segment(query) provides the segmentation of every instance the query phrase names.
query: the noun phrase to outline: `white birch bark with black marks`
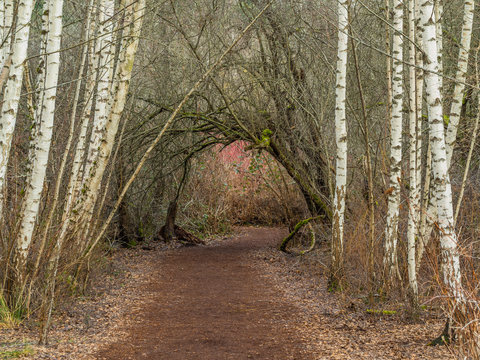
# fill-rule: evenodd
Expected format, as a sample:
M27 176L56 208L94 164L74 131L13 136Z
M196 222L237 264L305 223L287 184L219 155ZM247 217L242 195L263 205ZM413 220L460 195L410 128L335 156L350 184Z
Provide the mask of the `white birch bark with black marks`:
M22 210L20 216L20 226L18 235L16 256L18 261L16 270L20 273L24 270L17 266L25 266L28 250L32 241L32 237L38 215L45 178L53 132L56 98L60 64L60 51L62 31L63 0L51 0L48 2L49 14L49 25L48 32L49 34L46 49L47 53L45 77L45 83L43 107L40 120L41 130L37 135L35 154L34 161L32 165L32 173L29 184L27 184L25 196L22 205Z
M390 179L388 195L388 206L385 235L385 267L386 277L390 282L398 274L397 259L398 227L400 199L400 187L402 156L402 133L403 111L403 39L402 35L403 29L403 2L399 0L394 0L393 5L393 24L394 30L392 46L393 63L392 70L393 74L392 79L392 106L390 127L391 131L390 146Z
M346 78L347 66L348 44L348 1L344 0L338 2L338 42L337 57L336 80L336 100L335 116L336 154L336 174L335 178L334 211L332 229L332 281L336 282L335 286L339 286L338 282L342 276L343 258L343 247L345 200L346 194L347 168L347 137L346 114Z
M112 0L100 0L98 23L100 27L98 47L97 46L98 66L99 74L97 84L97 91L95 100L94 121L88 152L83 179L84 184L88 182L88 178L93 176L96 169L96 163L101 143L104 136L105 129L108 118L108 105L113 72L113 59L114 53L112 53L113 27L114 29L113 19L115 2ZM88 192L90 190L84 189Z
M79 104L82 85L82 77L84 73L86 61L90 44L86 41L90 38L90 30L93 8L93 4L94 0L90 0L87 8L87 12L83 36L82 38L85 43L83 47L81 60L78 72L78 76L75 93L71 110L69 135L59 170L56 179L55 191L53 197L53 201L46 219L40 242L40 245L37 251L35 264L33 270L27 298L27 307L30 301L32 289L39 271L40 262L44 255L44 250L48 239L49 233L60 198L60 193L63 182L62 181L68 161L70 152L72 146L75 133L78 103ZM63 243L64 237L57 236L53 256L55 256L55 252L60 250Z
M56 241L63 243L69 231L72 227L71 224L76 223L80 215L80 210L81 202L79 201L82 190L83 172L82 166L87 154L87 135L92 113L93 100L98 72L98 64L99 58L96 50L99 46L94 40L88 43L87 65L88 73L85 88L82 114L80 118L80 127L78 139L75 148L72 167L70 173L66 196L65 205L62 214L61 228ZM91 18L88 32L91 37L96 37L98 20L97 8L98 0L93 0L92 5L89 9Z
M448 125L446 132L446 152L447 168L450 169L451 163L461 112L465 87L466 75L468 67L468 61L471 42L474 13L474 2L470 0L465 0L459 53L457 62L458 66L455 78L455 84L450 111L450 115ZM423 256L425 246L427 245L431 236L433 225L437 218L437 208L434 197L429 199L428 208L424 211L425 225L422 231L422 242L418 250L418 264Z
M419 218L419 192L417 176L417 153L420 149L417 148L417 112L416 73L415 67L411 66L409 68L409 163L409 205L407 235L407 263L411 298L415 307L418 302L418 287L416 273L416 245L417 229ZM415 39L415 0L409 0L408 5L408 17L409 37L410 41L409 46L409 63L414 65L416 56Z
M4 194L6 183L6 179L7 167L11 148L11 144L15 127L23 79L23 74L24 68L23 64L27 57L28 43L30 28L30 21L34 4L34 0L20 0L18 4L17 17L17 29L11 50L12 54L9 74L5 89L1 111L0 146L0 218L4 217Z
M2 5L0 3L0 72L1 72L6 63L9 56L10 56L11 46L12 31L14 11L14 0L4 0Z
M455 84L451 106L449 120L446 137L447 165L450 167L453 150L456 139L457 131L460 118L465 86L466 76L468 65L469 54L471 43L474 14L474 0L464 0L464 12L459 53L457 62L458 66L455 78Z
M116 136L126 102L134 63L139 41L140 34L143 21L144 5L144 1L133 2L132 0L126 0L126 6L127 12L125 18L125 24L128 24L122 40L122 44L117 69L117 75L114 82L115 86L110 96L113 100L108 119L100 146L96 164L96 170L92 177L89 178L87 185L88 191L86 205L88 212L86 222L92 223L93 210L97 200L103 178L115 141Z
M457 243L457 236L454 229L452 195L448 169L443 120L443 116L438 69L438 53L436 39L435 24L432 17L434 9L432 0L423 0L421 4L421 17L420 21L423 28L423 43L425 54L425 77L427 100L429 107L429 124L430 128L429 141L431 145L433 180L435 184L435 196L437 205L439 234L442 253L442 269L445 284L453 296L458 300L463 300L463 293L461 289L461 278L459 254Z
M38 141L38 136L41 130L41 125L42 113L44 109L45 91L46 85L45 80L47 61L47 47L49 32L49 3L48 1L43 4L42 15L42 20L40 42L40 51L39 62L35 70L36 75L35 90L34 94L32 95L33 99L34 110L31 117L29 150L26 182L26 186L30 185L33 167L37 155Z
M443 95L443 27L442 23L443 17L443 0L434 0L434 12L436 35L436 39L438 55L437 54L438 64L438 71L441 76L439 76L440 91L443 100L444 93Z

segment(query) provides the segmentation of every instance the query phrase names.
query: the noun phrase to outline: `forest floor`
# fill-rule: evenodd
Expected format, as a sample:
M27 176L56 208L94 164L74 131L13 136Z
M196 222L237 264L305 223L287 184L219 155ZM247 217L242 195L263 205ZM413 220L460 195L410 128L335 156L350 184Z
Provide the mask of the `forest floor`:
M168 248L158 242L145 249L118 250L113 256L109 271L103 277L96 280L91 295L72 305L67 301L57 307L49 345L44 347L35 345L35 333L25 325L17 329L0 329L0 359L12 358L17 354L32 359L101 359L105 360L138 359L192 360L293 359L453 359L447 348L425 346L429 341L441 332L443 320L424 313L419 321L409 324L396 315L366 312L360 301L327 292L325 277L312 270L306 256L296 257L281 253L275 248L286 231L269 228L239 228L234 237L215 241L206 246L177 248Z

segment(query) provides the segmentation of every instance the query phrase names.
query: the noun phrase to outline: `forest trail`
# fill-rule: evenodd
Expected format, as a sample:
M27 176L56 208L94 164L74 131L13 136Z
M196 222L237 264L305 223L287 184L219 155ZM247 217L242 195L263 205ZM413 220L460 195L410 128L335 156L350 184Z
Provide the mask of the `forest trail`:
M100 360L155 359L176 360L232 360L255 359L259 360L362 359L453 359L446 347L431 347L425 345L442 330L443 318L426 317L416 323L406 323L396 316L377 316L367 313L355 298L341 300L341 296L327 292L325 277L315 257L292 257L279 252L276 247L285 234L285 230L269 228L239 228L236 236L205 247L187 247L162 251L149 251L147 257L131 258L129 263L137 265L133 273L135 302L126 302L131 309L124 312L109 331L98 340L90 339L98 345L94 358ZM114 342L103 342L111 336ZM125 296L133 291L124 289Z
M189 247L170 252L158 265L158 276L153 278L143 291L149 298L146 304L132 314L133 322L127 330L128 334L124 341L111 344L97 353L97 359L130 359L200 360L282 359L314 359L304 351L306 347L296 331L300 324L299 309L276 292L272 282L252 265L251 253L263 247L270 246L278 242L282 234L281 230L261 228L249 228L240 235L217 246L205 247Z

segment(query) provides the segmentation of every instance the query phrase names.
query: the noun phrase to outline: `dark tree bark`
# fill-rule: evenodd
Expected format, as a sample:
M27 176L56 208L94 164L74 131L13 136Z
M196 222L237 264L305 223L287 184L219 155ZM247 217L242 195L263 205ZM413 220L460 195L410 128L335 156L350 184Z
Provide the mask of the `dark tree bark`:
M164 241L168 242L172 240L175 236L175 222L178 204L178 203L177 199L173 199L175 200L171 201L168 207L167 214L165 222L165 224L160 231L160 235L163 237Z

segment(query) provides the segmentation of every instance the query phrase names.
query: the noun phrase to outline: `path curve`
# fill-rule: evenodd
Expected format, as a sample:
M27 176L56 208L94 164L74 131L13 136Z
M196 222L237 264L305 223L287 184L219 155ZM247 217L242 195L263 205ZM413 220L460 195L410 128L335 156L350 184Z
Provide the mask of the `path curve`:
M100 350L96 357L103 360L137 359L194 360L291 359L306 360L313 359L313 355L306 353L306 344L297 335L296 328L300 327L300 309L275 292L274 284L255 267L251 257L258 249L278 243L284 234L281 230L264 228L247 228L239 235L216 246L184 248L169 252L159 261L154 280L139 290L146 295L145 304L131 314L132 320L127 330L129 336Z

